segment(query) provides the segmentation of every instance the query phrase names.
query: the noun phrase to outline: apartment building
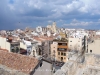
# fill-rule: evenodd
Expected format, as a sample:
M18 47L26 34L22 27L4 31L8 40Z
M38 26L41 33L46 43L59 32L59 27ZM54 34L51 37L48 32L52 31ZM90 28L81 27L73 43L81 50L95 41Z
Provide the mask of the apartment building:
M88 43L87 49L87 53L100 54L100 40L99 39L97 40L93 40L89 42Z
M61 40L63 39L59 40L54 40L52 44L51 45L51 58L55 61L65 62L69 59L67 57L68 45L68 41L65 39Z
M9 50L7 51L9 52L20 53L20 42L16 41L16 42L11 41L14 39L11 37L7 37L9 38L4 37L0 37L0 42L1 40L0 44L0 48L3 49Z
M68 48L71 50L79 50L77 51L82 50L86 50L87 48L87 39L88 37L87 36L83 36L82 38L77 37L73 38L75 37L69 37L68 40Z
M6 37L0 37L0 47L1 49L5 49L9 51L10 53L10 43L8 42L7 41Z
M71 50L81 50L84 45L83 42L84 41L80 38L68 38L68 48Z

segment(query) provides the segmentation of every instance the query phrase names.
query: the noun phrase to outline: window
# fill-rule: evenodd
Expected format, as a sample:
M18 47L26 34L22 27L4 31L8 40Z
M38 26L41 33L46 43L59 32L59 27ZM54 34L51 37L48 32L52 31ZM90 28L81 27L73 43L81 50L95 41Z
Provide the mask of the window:
M72 42L71 40L70 42Z
M11 49L11 52L15 52L15 49Z
M60 55L60 52L58 52L58 55Z
M70 46L72 46L71 44Z
M61 52L61 55L63 55L63 52Z
M92 53L92 50L90 50L90 53Z
M92 44L94 41L93 39Z
M62 43L63 46L66 46L68 44L66 43Z
M63 61L63 57L61 57L61 61Z
M66 56L66 53L64 53L64 56Z

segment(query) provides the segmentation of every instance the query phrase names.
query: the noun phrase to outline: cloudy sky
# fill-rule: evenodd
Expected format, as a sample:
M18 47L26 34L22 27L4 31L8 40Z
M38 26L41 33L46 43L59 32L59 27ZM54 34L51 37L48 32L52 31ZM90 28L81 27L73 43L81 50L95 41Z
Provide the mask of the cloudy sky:
M100 27L100 1L98 0L0 0L0 29L8 29L25 28L26 26L30 27L43 26L47 26L48 24L52 24L53 21L56 21L58 27L74 28L78 28L95 29L99 29Z

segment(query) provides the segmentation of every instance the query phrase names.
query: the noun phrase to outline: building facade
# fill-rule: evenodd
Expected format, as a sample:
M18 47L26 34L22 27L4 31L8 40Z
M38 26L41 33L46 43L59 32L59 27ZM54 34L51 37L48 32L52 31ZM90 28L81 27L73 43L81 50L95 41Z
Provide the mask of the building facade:
M82 42L83 40L79 38L68 38L68 46L70 50L81 50L83 46Z
M61 41L53 41L53 43L51 45L51 58L55 61L65 62L69 59L67 57L68 47L68 42L66 40L65 42Z
M1 49L5 49L9 51L10 53L10 44L11 43L7 42L7 39L3 37L0 37L0 47Z
M87 50L87 53L100 54L100 40L94 40L90 42L88 42Z

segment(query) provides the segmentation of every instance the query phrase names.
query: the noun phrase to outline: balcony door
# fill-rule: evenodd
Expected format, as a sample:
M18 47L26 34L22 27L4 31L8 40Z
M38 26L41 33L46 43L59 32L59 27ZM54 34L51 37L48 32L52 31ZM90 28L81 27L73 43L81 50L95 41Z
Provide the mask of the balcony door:
M63 61L63 57L61 57L61 61Z

